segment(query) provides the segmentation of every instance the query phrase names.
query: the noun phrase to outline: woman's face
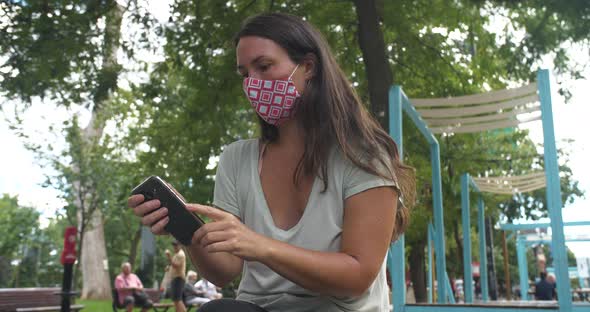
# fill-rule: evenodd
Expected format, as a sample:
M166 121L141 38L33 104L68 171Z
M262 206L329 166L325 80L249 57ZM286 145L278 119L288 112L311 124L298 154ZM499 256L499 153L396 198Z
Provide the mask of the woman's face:
M249 77L268 80L286 79L293 73L292 78L296 88L300 93L304 93L305 81L304 66L299 66L295 72L293 72L297 65L288 56L287 51L273 41L265 38L252 36L241 37L238 43L236 50L237 58L237 69L240 75L244 77Z

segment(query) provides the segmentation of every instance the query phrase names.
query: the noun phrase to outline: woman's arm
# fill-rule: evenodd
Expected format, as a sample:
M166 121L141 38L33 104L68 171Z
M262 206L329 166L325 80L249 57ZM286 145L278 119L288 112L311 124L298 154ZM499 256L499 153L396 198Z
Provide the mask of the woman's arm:
M210 253L193 239L193 243L186 248L192 262L199 274L216 285L220 285L222 287L229 283L242 273L243 264L243 260L227 252Z
M198 230L193 238L193 242L198 243L208 252L221 254L230 253L245 260L259 261L287 279L305 288L325 295L340 296L358 296L364 293L373 282L383 263L390 241L395 221L395 214L397 202L397 193L392 187L378 187L353 195L346 200L341 247L340 252L325 252L308 250L266 237L250 230L235 217L227 213L210 207L198 205L194 207L194 211L207 215L217 221L209 223Z

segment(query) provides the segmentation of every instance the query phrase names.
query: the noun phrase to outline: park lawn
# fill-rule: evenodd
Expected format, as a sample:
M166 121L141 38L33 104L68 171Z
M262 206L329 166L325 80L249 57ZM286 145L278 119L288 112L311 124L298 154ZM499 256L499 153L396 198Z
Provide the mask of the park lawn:
M81 311L89 312L110 311L112 311L112 301L110 300L87 300L77 299L75 304L80 304L84 305L84 309Z
M112 311L112 301L110 300L87 300L77 299L75 304L80 304L84 305L84 309L81 311L86 312L107 312ZM162 303L168 302L172 302L168 299L167 299L159 301ZM132 311L141 311L141 309L140 308L136 308ZM120 309L119 311L125 311Z

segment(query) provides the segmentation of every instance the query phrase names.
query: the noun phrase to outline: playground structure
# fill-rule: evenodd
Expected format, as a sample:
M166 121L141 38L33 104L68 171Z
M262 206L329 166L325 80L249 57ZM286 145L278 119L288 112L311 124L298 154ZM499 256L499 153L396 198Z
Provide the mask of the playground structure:
M482 302L488 302L488 284L486 248L485 242L484 219L484 203L481 195L482 191L499 194L509 194L529 192L546 187L544 176L538 173L529 174L517 177L500 177L474 178L465 173L461 178L462 212L463 229L470 228L469 202L470 186L478 193L478 231L480 242L480 267L482 294ZM548 236L535 238L518 233L516 237L521 300L529 300L528 291L528 271L526 257L526 246L543 243L552 245L552 237ZM540 230L551 227L551 223L532 223L530 224L500 224L500 230L507 231ZM464 263L471 263L471 241L469 235L464 235ZM565 242L590 242L590 236L565 237ZM464 270L465 282L467 286L472 280L471 266L465 265ZM573 226L590 226L590 221L565 222L562 227ZM465 302L472 302L472 289L465 289ZM508 275L507 281L511 280Z
M552 245L552 237L550 236L516 234L516 246L518 262L521 295L522 300L526 300L530 299L526 290L528 287L528 269L526 259L526 248L531 245L538 244L543 244ZM551 226L549 223L540 223L536 224L501 224L499 229L506 231L512 230L516 231L536 229L545 229ZM564 237L566 242L590 242L590 235L577 235L575 236ZM565 222L563 227L578 226L586 226L590 225L590 221L578 221L576 222ZM572 268L568 268L568 277L571 278ZM579 282L580 285L584 285L583 281L580 277Z
M552 233L551 240L557 286L558 304L542 304L544 309L563 312L576 311L589 311L590 305L573 305L571 296L562 215L561 211L562 207L552 110L549 76L548 70L540 70L537 75L537 82L515 89L488 92L483 94L439 99L410 99L405 95L400 86L392 86L389 95L389 123L390 134L398 145L400 158L403 154L402 111L407 114L430 145L432 176L434 250L436 258L437 304L430 306L422 304L414 305L406 303L405 287L394 287L398 285L405 285L405 241L402 235L390 248L387 261L390 270L393 288L392 299L394 311L489 311L536 311L541 304L517 304L503 305L487 303L473 304L471 264L471 246L470 235L464 235L464 271L465 304L451 304L446 271L442 187L439 144L434 134L447 133L472 133L514 127L526 122L541 120L543 127L544 149L544 172L517 177L486 177L480 180L471 179L468 174L462 175L462 188L469 188L469 183L479 192L483 191L509 194L528 191L543 187L547 188L546 194ZM485 252L485 232L483 226L484 204L480 195L478 202L480 238L480 253ZM462 221L464 229L470 229L469 202L468 191L462 194ZM483 285L487 285L485 256L480 262L482 293L484 293Z

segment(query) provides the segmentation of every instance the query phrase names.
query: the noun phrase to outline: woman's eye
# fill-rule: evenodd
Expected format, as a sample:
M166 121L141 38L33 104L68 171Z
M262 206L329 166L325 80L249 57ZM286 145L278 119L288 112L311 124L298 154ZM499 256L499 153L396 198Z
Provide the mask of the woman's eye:
M270 65L266 64L262 64L264 65L260 65L259 68L260 71L263 72L267 71L269 69Z

